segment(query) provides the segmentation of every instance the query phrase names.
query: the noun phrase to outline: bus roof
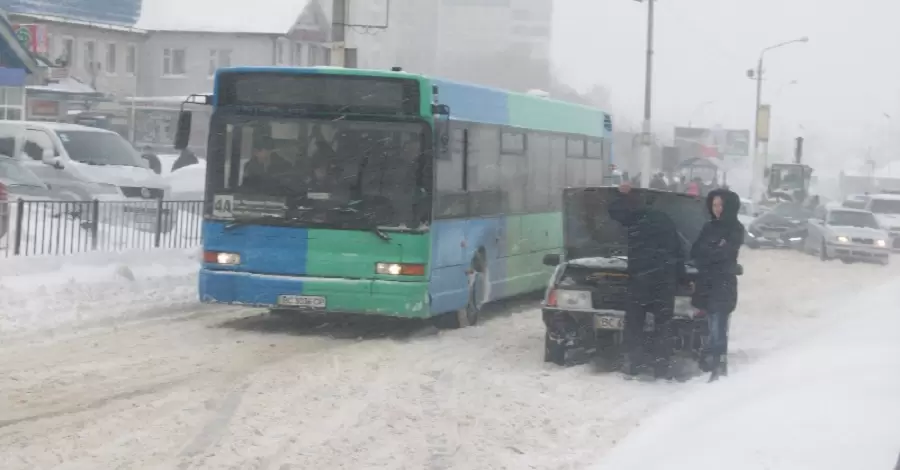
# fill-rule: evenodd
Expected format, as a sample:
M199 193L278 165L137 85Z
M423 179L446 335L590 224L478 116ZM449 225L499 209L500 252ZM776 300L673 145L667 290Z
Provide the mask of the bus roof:
M545 98L538 96L431 77L402 71L359 69L336 67L264 67L234 67L219 69L217 73L263 72L269 73L325 74L395 78L411 78L438 86L440 103L449 105L452 119L472 122L585 135L596 137L609 137L612 132L612 116L597 108Z

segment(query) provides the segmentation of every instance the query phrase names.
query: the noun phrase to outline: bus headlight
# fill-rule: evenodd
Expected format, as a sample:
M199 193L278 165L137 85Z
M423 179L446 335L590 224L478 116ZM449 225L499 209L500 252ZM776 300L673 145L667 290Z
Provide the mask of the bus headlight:
M395 263L379 262L381 263L376 263L375 272L380 275L401 276L425 276L425 266L422 264L415 264Z
M230 265L239 265L241 261L240 255L236 253L209 251L204 251L204 262L209 264Z

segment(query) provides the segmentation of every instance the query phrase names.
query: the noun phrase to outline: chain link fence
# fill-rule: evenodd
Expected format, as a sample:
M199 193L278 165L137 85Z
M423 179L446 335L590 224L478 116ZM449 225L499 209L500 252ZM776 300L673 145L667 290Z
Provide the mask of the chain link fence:
M0 257L47 255L63 255L95 251L117 251L129 249L188 248L200 245L203 201L168 201L158 200L142 202L97 201L72 202L58 201L29 201L20 199L16 201L0 202Z

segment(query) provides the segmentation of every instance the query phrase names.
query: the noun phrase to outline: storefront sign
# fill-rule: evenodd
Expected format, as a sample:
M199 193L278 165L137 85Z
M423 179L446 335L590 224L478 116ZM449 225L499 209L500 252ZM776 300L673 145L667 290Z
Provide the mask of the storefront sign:
M60 104L58 101L41 99L28 99L28 112L29 118L55 118L60 116Z

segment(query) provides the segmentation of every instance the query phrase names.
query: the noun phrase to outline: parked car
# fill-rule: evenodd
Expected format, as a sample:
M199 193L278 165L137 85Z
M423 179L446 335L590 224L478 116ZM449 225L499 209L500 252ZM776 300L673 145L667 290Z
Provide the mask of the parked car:
M606 206L619 195L616 187L566 188L563 198L563 254L546 254L543 263L556 269L548 285L542 305L542 314L545 327L545 361L563 365L582 363L595 355L613 360L619 355L624 327L626 305L628 301L627 236L625 229L610 218ZM645 204L668 215L674 221L687 253L710 217L705 201L685 194L636 188L631 191ZM696 357L708 331L706 318L699 315L691 304L692 288L691 282L697 271L689 262L685 264L688 278L677 290L673 320L677 338L676 349L681 356Z
M4 155L0 155L0 239L8 233L11 225L12 205L18 199L34 201L48 201L53 199L53 195L40 179L25 167L22 162Z
M868 211L841 207L825 209L823 216L810 219L808 223L808 234L804 243L805 251L819 255L822 260L839 259L846 263L857 261L875 262L884 265L889 264L891 247L889 233L880 227L874 215Z
M812 209L800 203L792 202L783 202L776 205L769 211L754 219L746 228L748 237L744 243L750 248L770 247L783 248L799 248L806 237L808 221L813 215Z

